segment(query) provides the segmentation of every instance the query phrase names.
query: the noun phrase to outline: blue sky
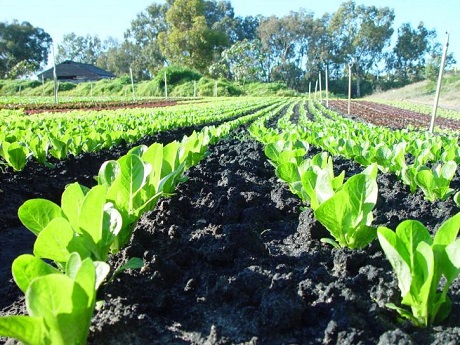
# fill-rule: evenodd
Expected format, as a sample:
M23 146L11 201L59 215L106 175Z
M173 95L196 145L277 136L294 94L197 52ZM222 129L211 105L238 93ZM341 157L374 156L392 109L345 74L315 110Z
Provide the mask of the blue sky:
M123 40L123 34L129 27L132 20L149 5L155 2L161 3L161 0L132 0L128 1L100 0L79 0L75 1L49 0L0 0L0 21L11 21L15 19L22 21L28 21L34 26L42 28L51 35L56 45L62 40L63 35L74 32L78 35L97 34L102 40L110 36ZM355 0L356 4L373 5L380 7L387 6L395 10L395 30L403 23L408 22L414 27L422 20L428 29L435 29L438 34L438 41L445 43L445 30L450 32L449 52L453 52L459 67L460 65L460 0L443 0L439 1L431 0ZM326 12L333 13L340 5L343 0L329 0L325 1L311 0L231 0L236 14L243 16L261 14L265 16L275 15L282 16L300 8L311 10L318 18Z

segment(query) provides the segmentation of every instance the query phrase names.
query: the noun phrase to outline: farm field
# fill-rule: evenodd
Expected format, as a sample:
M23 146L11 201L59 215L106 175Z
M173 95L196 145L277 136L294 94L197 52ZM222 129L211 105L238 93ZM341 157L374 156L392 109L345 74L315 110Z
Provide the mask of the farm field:
M377 239L360 249L335 248L320 239L330 236L324 225L319 222L309 204L294 194L288 184L279 179L278 172L267 156L267 146L282 139L303 144L302 159L311 159L322 152L329 152L336 177L344 170L346 181L374 163L379 165L376 181L378 190L372 225L395 229L404 219L420 220L433 235L443 222L460 212L452 193L443 200L430 201L420 186L406 185L402 173L395 168L418 169L417 162L431 170L439 161L460 163L458 120L448 118L442 133L434 138L425 135L426 123L420 122L417 114L373 104L353 102L352 119L339 115L347 111L340 102L330 104L336 111L327 110L319 104L298 98L260 100L256 106L245 100L217 102L229 115L217 117L219 107L200 105L214 116L195 124L187 120L142 136L136 140L107 148L67 155L64 159L50 158L51 168L31 157L19 172L5 165L0 178L0 316L27 314L23 294L12 279L11 264L18 255L32 252L36 236L23 225L18 217L18 208L29 199L44 198L59 204L66 185L76 182L90 188L98 183L95 178L104 162L122 157L138 145L167 144L210 126L217 126L243 119L207 148L208 153L182 173L189 179L178 184L173 194L159 199L155 207L140 217L127 244L117 254L109 255L107 262L114 271L135 256L143 260L143 268L125 270L99 288L97 298L102 301L93 314L88 339L89 344L385 344L393 343L426 344L455 343L460 336L460 279L453 280L449 293L452 303L451 314L439 325L418 328L384 305L390 301L400 306L401 296L397 279ZM395 157L388 166L373 148L402 147L398 140L408 140L403 163ZM460 170L457 165L449 187L457 193L460 189ZM423 128L411 131L399 130L402 124ZM180 106L174 105L163 111L179 112ZM189 105L191 114L197 105ZM368 148L357 153L356 147ZM375 127L367 122L386 126Z

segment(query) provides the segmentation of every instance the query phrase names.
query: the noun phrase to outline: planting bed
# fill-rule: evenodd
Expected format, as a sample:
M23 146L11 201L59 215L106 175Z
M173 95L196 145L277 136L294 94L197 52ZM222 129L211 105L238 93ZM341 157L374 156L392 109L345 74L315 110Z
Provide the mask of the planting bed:
M450 293L453 303L452 313L443 325L420 330L406 321L399 322L395 313L385 308L384 304L390 301L399 305L400 299L396 279L377 242L362 250L333 249L318 240L328 234L314 219L310 210L304 210L300 202L274 175L273 167L267 163L262 145L246 138L246 131L236 133L237 139L224 140L210 149L210 155L198 165L187 172L189 180L178 187L176 195L159 202L155 210L144 215L136 227L132 241L121 253L109 261L114 269L133 257L141 257L145 264L142 270L128 270L100 289L99 298L104 302L94 316L88 343L93 344L417 344L455 344L460 338L460 281L453 282ZM91 187L102 162L125 153L126 147L107 152L79 156L59 163L53 171L31 163L23 172L0 174L0 308L3 314L25 314L22 295L11 279L11 261L21 253L31 252L34 236L22 227L17 217L17 209L26 199L42 197L58 202L65 185L75 181ZM374 223L394 228L404 219L419 219L433 231L448 217L460 211L452 201L430 203L424 200L420 191L413 195L393 175L379 174L379 194ZM336 158L333 165L338 171L345 170L348 177L363 170L355 162ZM154 141L165 142L181 138L190 131L162 134L142 141L147 144ZM460 188L458 173L451 184L454 189Z
M410 125L415 127L428 129L431 121L431 116L417 112L411 111L388 105L367 101L352 101L350 107L350 112L353 118L357 118L379 126L386 126L399 129L404 128ZM452 129L456 130L460 129L460 122L459 120L440 117L437 117L435 122L436 126L445 129ZM333 109L343 114L348 114L348 101L342 100L334 100L329 102L332 109Z
M72 102L53 104L55 103L45 104L0 104L0 109L24 109L25 114L29 115L46 112L66 112L74 110L91 110L95 111L102 110L111 110L125 108L154 108L159 107L172 106L177 104L177 100L139 100L137 101L120 101L90 102Z

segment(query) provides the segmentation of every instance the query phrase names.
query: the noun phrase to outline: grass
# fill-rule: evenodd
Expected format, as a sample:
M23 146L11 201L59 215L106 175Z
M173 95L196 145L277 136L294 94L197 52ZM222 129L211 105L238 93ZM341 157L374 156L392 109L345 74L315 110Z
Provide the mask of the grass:
M422 112L430 113L434 104L436 89L436 83L431 81L424 81L412 84L399 89L390 90L382 93L376 93L364 99L370 100L385 101L406 103L418 105L423 109L430 109L421 111ZM449 110L456 112L460 112L460 74L454 75L447 75L443 78L441 91L439 101L439 108Z

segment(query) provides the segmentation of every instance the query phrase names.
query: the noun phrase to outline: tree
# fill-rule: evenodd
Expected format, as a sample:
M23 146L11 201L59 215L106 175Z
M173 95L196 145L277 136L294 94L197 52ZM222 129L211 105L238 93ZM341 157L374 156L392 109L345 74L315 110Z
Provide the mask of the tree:
M73 32L63 36L63 40L57 47L57 51L56 62L60 63L67 60L71 60L79 63L96 64L97 60L103 52L103 44L100 38L96 34L95 36L87 35L86 37L82 36L78 36Z
M125 34L126 41L123 45L123 51L132 51L131 60L129 64L132 64L134 73L140 78L145 79L149 79L162 68L166 62L166 58L160 49L159 34L166 31L168 25L166 19L166 14L173 2L168 0L166 4L153 4L147 7L147 9L137 15L136 19L131 22L131 26Z
M379 8L372 6L356 5L353 1L349 1L342 4L339 8L332 16L329 25L330 36L334 41L332 52L332 57L335 63L343 66L349 63L353 62L357 83L357 96L360 97L360 81L383 57L383 52L385 47L389 46L391 37L393 33L392 27L394 19L394 11L387 7Z
M253 80L266 80L266 71L264 67L266 63L266 55L264 54L260 40L254 40L250 41L245 39L245 40L237 42L229 48L222 52L222 58L218 63L211 66L210 69L211 74L217 74L217 76L224 76L228 78L244 84L246 81Z
M442 58L444 47L441 43L437 42L433 44L432 49L429 54L425 68L425 78L432 81L437 81L439 73L441 66ZM456 64L456 60L451 52L447 51L446 59L445 64L445 69L448 70L452 66Z
M6 22L0 22L0 78L12 78L21 77L38 71L40 67L46 65L52 42L51 36L42 29L33 26L28 22L24 22L20 23L15 20L10 24Z
M425 29L423 22L420 22L415 30L409 23L402 24L398 31L398 37L392 53L387 61L387 67L389 71L393 71L396 77L400 79L404 83L411 81L415 81L423 79L424 72L424 68L426 64L426 58L432 48L432 42L436 36L436 31Z
M204 73L206 71L209 64L216 60L228 42L226 35L222 32L217 30L213 30L208 27L205 16L205 2L202 0L175 0L173 4L166 14L166 19L168 24L168 28L166 32L161 32L158 37L161 51L167 58L172 63L186 66Z

